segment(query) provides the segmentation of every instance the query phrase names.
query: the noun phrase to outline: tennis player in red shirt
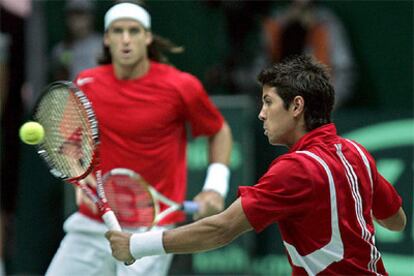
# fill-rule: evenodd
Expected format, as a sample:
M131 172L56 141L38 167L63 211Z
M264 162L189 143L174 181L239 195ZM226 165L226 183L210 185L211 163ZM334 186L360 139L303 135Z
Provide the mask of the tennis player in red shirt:
M330 117L334 101L334 91L324 67L309 57L301 56L274 65L260 72L258 79L262 86L262 108L258 117L263 123L264 133L272 145L283 145L289 147L289 152L275 159L256 185L240 187L238 199L227 209L221 213L173 230L136 234L113 231L107 232L106 237L110 241L114 256L120 260L138 259L144 256L171 253L189 253L209 250L225 245L243 233L253 229L259 232L271 224L277 223L287 252L293 275L387 275L381 256L375 244L374 220L384 227L393 231L402 231L407 223L401 199L391 184L379 174L372 156L358 143L338 136Z
M105 15L105 32L104 37L105 55L101 61L103 65L80 72L75 82L91 101L99 123L100 139L100 159L103 173L115 168L127 168L137 172L153 186L159 193L176 202L183 202L186 196L187 180L186 150L187 146L187 129L190 129L193 137L206 136L208 141L209 163L205 184L199 194L193 199L199 203L198 218L218 213L224 209L224 200L227 193L230 173L228 166L232 144L231 130L221 114L210 100L200 81L194 76L165 63L165 51L172 52L180 50L169 41L154 35L151 31L151 18L148 12L142 7L132 3L119 3L110 8ZM98 215L93 204L78 190L77 196L79 211L70 216L65 222L64 227L66 234L45 275L79 275L98 276L109 275L167 275L172 255L157 256L140 260L129 266L117 261L112 257L110 248L104 236L107 229ZM185 218L182 212L177 212L163 219L155 229L170 229ZM126 229L130 231L139 231L139 229ZM122 226L124 221L119 217Z

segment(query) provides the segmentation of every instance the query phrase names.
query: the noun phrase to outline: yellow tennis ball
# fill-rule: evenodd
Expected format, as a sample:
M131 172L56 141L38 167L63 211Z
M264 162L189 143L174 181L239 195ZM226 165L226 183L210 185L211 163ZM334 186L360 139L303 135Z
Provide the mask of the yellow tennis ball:
M20 139L25 143L31 145L35 145L40 143L43 141L45 132L43 126L40 124L36 122L27 122L21 126L19 132Z

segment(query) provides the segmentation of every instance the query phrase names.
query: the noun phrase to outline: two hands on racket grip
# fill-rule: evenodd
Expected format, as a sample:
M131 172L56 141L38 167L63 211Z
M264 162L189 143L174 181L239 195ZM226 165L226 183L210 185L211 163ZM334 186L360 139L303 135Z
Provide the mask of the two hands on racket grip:
M79 207L82 203L86 205L94 214L98 214L98 210L96 206L89 197L85 195L81 188L77 187L75 187L76 199L76 203ZM80 181L85 183L89 186L95 188L96 186L96 179L90 174L84 179L80 180Z
M199 204L199 211L193 215L193 220L198 220L202 218L217 214L224 210L224 199L218 192L211 190L205 190L201 192L193 199L193 200Z

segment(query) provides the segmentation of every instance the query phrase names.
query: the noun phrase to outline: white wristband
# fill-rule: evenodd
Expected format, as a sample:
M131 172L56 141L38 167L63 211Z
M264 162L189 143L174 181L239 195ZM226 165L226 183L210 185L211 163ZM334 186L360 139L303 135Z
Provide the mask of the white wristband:
M137 259L147 256L158 255L162 255L166 254L165 250L163 246L163 234L164 230L160 230L158 231L153 231L142 233L136 233L131 236L130 241L129 248L132 256Z
M214 163L210 164L207 170L207 174L202 191L208 190L212 190L217 192L224 198L225 198L228 192L229 188L229 184L230 172L229 168L225 165L221 163Z

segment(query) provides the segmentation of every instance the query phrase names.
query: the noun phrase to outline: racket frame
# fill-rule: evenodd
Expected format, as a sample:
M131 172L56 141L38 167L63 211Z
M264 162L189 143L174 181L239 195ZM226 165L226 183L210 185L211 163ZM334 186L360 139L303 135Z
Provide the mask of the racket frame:
M99 133L98 122L91 103L82 90L81 90L73 83L69 81L55 81L46 87L36 103L34 108L33 117L36 122L36 112L44 97L54 89L61 87L68 89L73 94L78 106L81 106L80 110L87 122L88 127L91 131L91 138L93 147L91 161L87 169L80 175L73 177L68 175L54 167L52 159L46 150L42 147L43 143L36 145L37 151L47 165L52 175L64 181L66 181L80 188L85 194L98 208L99 212L108 228L114 230L122 230L113 212L107 203L107 201L103 187L102 172L99 162L99 147L100 143L99 138ZM86 184L80 181L89 175L95 169L96 184L96 192Z
M142 186L150 195L154 207L154 211L153 215L154 219L149 226L139 226L142 227L146 227L147 231L156 225L163 219L172 213L181 210L186 211L184 207L187 204L181 204L169 199L160 193L151 185L139 174L130 169L124 168L114 168L105 174L103 178L104 184L108 178L114 175L119 175L126 176L132 179L134 179L137 184ZM161 202L168 206L165 210L161 211L160 202ZM194 213L198 211L198 208L191 207L189 213ZM194 204L196 203L190 202Z
M81 110L85 117L90 128L92 133L93 151L92 159L87 169L81 175L74 177L69 176L55 168L51 159L52 159L46 150L42 148L43 142L37 145L36 144L37 151L41 157L45 160L49 168L51 173L56 177L68 182L77 181L83 179L93 171L94 164L98 163L97 159L99 147L99 136L98 123L94 112L92 108L92 105L86 96L76 85L69 81L55 81L47 86L35 104L33 117L36 122L37 119L35 115L38 108L42 102L43 98L54 89L58 87L64 87L68 89L73 93L74 97L79 104L83 107Z

